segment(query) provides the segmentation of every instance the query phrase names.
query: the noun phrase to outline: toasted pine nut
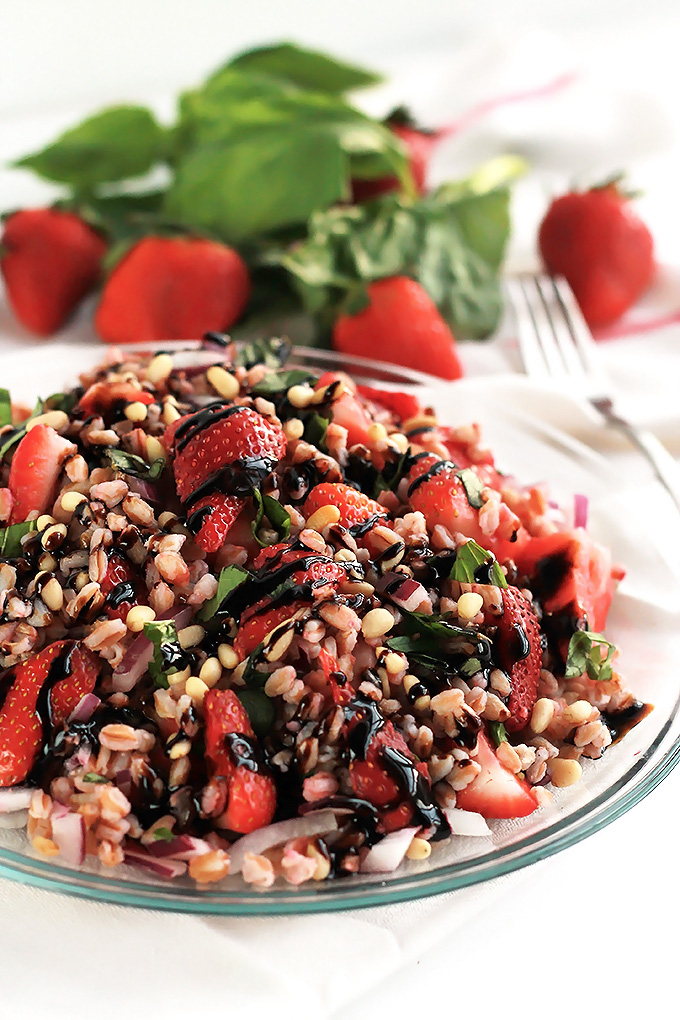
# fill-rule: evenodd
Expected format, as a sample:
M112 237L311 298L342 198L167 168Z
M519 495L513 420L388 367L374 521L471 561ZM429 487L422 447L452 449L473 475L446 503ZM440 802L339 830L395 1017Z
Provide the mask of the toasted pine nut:
M468 621L473 619L483 607L483 598L479 593L473 592L466 592L459 597L457 605L458 618Z
M160 440L153 436L147 436L146 441L146 449L147 457L150 463L153 463L155 460L165 458L165 450Z
M292 642L294 635L294 630L291 628L284 631L274 642L270 649L265 652L265 658L270 662L274 662L282 659Z
M330 503L321 507L312 514L308 519L306 523L306 527L317 532L321 532L323 528L336 523L340 520L340 512L338 508Z
M387 439L387 430L383 424L379 423L373 423L369 426L368 433L368 440L373 443Z
M289 441L293 441L301 438L304 432L304 424L299 418L292 418L285 422L283 426L283 430L287 440Z
M199 625L190 625L178 631L178 639L181 647L185 649L197 646L202 642L205 636L205 629Z
M63 524L53 524L46 529L43 534L41 539L41 543L44 549L51 551L57 548L61 545L67 534L67 527Z
M226 643L224 643L219 645L217 649L219 661L224 669L232 670L237 666L240 661L238 655L232 646Z
M409 446L409 442L406 436L401 433L397 432L389 435L389 442L401 453L406 453Z
M155 385L164 380L171 374L174 366L173 359L169 354L162 353L155 356L148 365L146 371L146 377L148 381Z
M46 606L53 612L57 612L62 609L64 601L64 595L62 587L56 577L52 577L43 587L41 593L41 597Z
M201 705L205 696L209 689L208 685L200 678L192 675L186 680L185 692L192 700L196 704Z
M431 844L425 839L416 836L413 839L406 852L406 858L413 860L423 860L429 857L431 853Z
M579 726L586 722L589 718L592 711L592 707L590 703L584 700L579 700L566 707L561 714L561 719L565 722L572 726Z
M71 513L75 511L80 504L87 501L87 497L81 493L74 491L68 491L62 497L61 502L61 506L64 511Z
M128 629L133 632L141 632L145 624L154 621L156 617L156 613L151 607L145 606L133 606L129 611L125 621Z
M210 689L220 680L222 673L222 667L218 657L208 657L199 670L199 677Z
M174 760L185 757L191 751L191 742L187 739L183 739L174 744L168 751L168 755L170 759ZM192 679L198 680L199 679L190 677L187 683Z
M377 608L369 611L363 619L361 626L362 632L366 638L372 639L380 637L390 631L394 625L394 618L388 610L383 608Z
M44 424L51 427L58 432L66 428L69 420L67 414L61 410L53 410L37 416L31 420L26 425L27 432L39 424Z
M543 698L539 698L536 702L533 708L530 722L530 726L534 733L539 734L544 732L550 724L554 714L554 703L551 699Z
M554 786L561 788L570 786L577 782L582 776L582 768L579 762L573 759L555 758L550 762L549 767L551 781Z
M293 385L287 392L287 397L292 406L301 409L307 407L311 402L314 395L314 392L308 384L302 385Z
M235 376L220 366L211 366L206 373L207 380L214 390L222 397L226 400L232 400L236 398L240 391L240 386L238 381Z
M51 525L56 523L55 518L48 514L41 514L36 520L36 526L38 531L42 531Z
M147 405L140 401L134 401L126 406L124 410L125 417L130 421L135 423L143 421L146 419L148 411Z
M167 425L171 425L181 417L181 415L177 408L170 403L169 400L165 400L163 407L162 418L164 423Z

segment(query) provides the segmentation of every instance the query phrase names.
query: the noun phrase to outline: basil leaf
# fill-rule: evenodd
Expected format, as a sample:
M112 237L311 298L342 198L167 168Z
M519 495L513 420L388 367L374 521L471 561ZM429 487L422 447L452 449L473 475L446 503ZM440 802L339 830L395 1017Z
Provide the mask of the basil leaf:
M253 499L257 508L256 516L251 525L252 532L259 545L264 547L273 543L262 541L258 535L265 517L277 534L277 541L283 541L289 537L291 522L290 516L283 506L274 498L261 493L259 489L255 489L253 493Z
M105 109L68 130L44 149L16 161L15 166L31 170L48 180L69 185L79 189L90 189L99 184L116 181L144 174L163 158L165 146L165 133L147 108L130 105L122 105Z
M243 680L246 686L257 689L263 689L269 674L256 668L256 664L260 659L265 645L261 641L248 658L243 673Z
M0 427L12 424L12 417L11 398L9 390L0 387Z
M464 654L462 646L471 643L480 654L490 655L491 641L484 635L474 630L463 628L450 622L447 616L427 616L402 610L403 617L401 626L408 633L389 638L386 643L391 649L407 654L410 659L430 669L445 669L451 672L459 672L460 668L452 663L452 656ZM467 656L466 663L473 661Z
M366 69L340 61L323 53L302 48L289 42L275 45L256 48L240 54L231 61L229 66L281 78L303 88L332 93L340 93L373 85L382 81L382 76Z
M141 457L111 447L106 453L114 468L129 475L153 482L159 480L165 465L165 459L160 457L155 460L152 465L147 464Z
M153 839L159 841L170 842L175 838L170 828L164 826L160 826L153 830Z
M501 742L507 742L508 739L506 729L503 723L493 721L488 723L489 732L496 747L500 746Z
M148 668L156 687L169 688L168 676L184 669L188 663L188 657L180 645L175 624L172 620L163 621L157 620L145 624L143 630L144 634L152 643L154 647L154 654Z
M320 450L325 451L325 439L330 420L315 412L307 419L304 428L304 437L306 441Z
M20 556L22 552L21 538L32 531L36 530L37 526L36 521L32 520L14 524L0 530L0 556L8 558L15 558Z
M92 772L88 772L82 776L82 780L88 783L99 784L106 784L110 782L110 780L98 774Z
M456 472L456 475L460 480L464 487L468 501L471 507L479 510L484 504L481 495L484 485L477 474L470 468L465 468Z
M570 679L586 674L592 681L603 681L611 679L613 674L612 663L616 647L601 634L586 630L576 630L570 639L566 661L565 678Z
M254 732L258 737L263 738L270 733L274 725L276 717L276 711L274 703L263 690L245 687L236 691L238 699L242 704L247 714Z
M243 344L239 349L234 359L234 365L250 369L256 365L261 364L274 369L280 369L290 356L291 346L289 341L277 337L269 339L257 339Z
M267 396L272 395L286 391L292 386L310 382L314 377L307 371L303 369L291 369L286 371L270 373L262 378L256 385L252 387L252 392L258 395Z
M44 406L46 410L61 410L68 414L71 412L78 402L78 397L74 391L67 393L55 393L46 398L44 402Z
M218 612L226 598L246 581L250 576L249 572L240 566L233 564L222 568L218 582L218 589L215 595L204 603L197 615L198 620L205 621L211 619Z
M501 588L507 588L507 581L501 568L492 553L484 549L473 540L469 540L463 545L458 547L455 560L449 575L450 579L468 583L478 583L474 573L480 567L490 565L490 571L491 583Z
M470 657L459 669L459 674L468 680L482 669L482 664L480 659L475 657Z

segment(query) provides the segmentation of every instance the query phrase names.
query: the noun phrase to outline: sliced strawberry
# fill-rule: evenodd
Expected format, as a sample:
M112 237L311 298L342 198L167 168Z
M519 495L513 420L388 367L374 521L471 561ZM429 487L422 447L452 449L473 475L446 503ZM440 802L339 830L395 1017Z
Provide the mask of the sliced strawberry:
M46 424L40 423L29 430L19 443L13 455L8 485L14 499L10 523L24 522L32 511L35 517L51 509L56 495L57 486L63 463L66 457L76 453L78 448Z
M354 392L349 389L340 397L332 402L330 412L334 423L347 429L348 434L347 439L348 446L359 444L366 444L368 440L368 431L372 422L366 410L357 398ZM336 381L341 381L347 386L347 377L341 373L329 373L322 374L317 384L317 388L321 386L329 386Z
M245 709L234 692L213 689L206 694L204 701L205 735L206 756L216 771L229 779L235 768L224 744L225 734L238 733L253 737L254 733Z
M99 674L98 659L86 648L70 641L58 641L12 668L14 676L0 711L0 787L12 786L26 779L38 756L41 745L49 735L44 733L43 726L50 720L54 726L61 726L85 694L94 689ZM51 689L42 719L36 711L40 691L54 668L59 678ZM13 673L7 672L2 687Z
M353 695L353 690L349 684L341 683L344 674L340 671L337 658L329 653L326 649L322 647L319 652L318 659L318 664L325 676L328 683L332 699L334 704L338 705L346 703Z
M220 819L221 827L240 833L246 834L271 823L276 809L276 788L272 779L267 775L250 771L245 767L238 767L229 786L229 798L226 810Z
M398 391L379 389L360 384L357 388L362 397L370 400L393 413L400 423L422 412L422 406L414 394Z
M98 382L89 387L81 398L78 404L78 409L84 416L99 415L104 415L112 411L122 410L128 403L139 402L148 405L154 402L154 396L150 393L139 388L128 382L117 381L109 383L105 382Z
M478 739L477 750L474 760L480 765L482 770L469 785L456 793L456 806L464 810L480 813L484 818L506 818L523 817L533 812L537 806L536 794L528 784L503 766L498 759L494 749L486 736L480 732Z
M109 554L107 570L100 584L102 592L107 598L107 612L110 618L117 618L125 621L129 610L140 602L141 587L138 576L130 562L119 553L114 552Z
M346 527L365 522L375 515L387 516L387 511L382 505L359 491L343 483L321 483L313 488L306 498L303 511L306 517L310 516L317 510L326 505L336 506L340 512L340 523Z
M310 604L305 601L297 600L291 603L268 608L259 609L255 607L252 615L245 620L242 619L234 644L235 649L241 658L250 655L260 643L264 642L273 629L292 617L299 610Z
M174 469L178 494L184 502L196 491L213 479L217 490L223 470L228 467L232 469L224 480L231 488L230 495L246 495L259 485L285 454L286 440L279 424L268 420L252 408L221 407L217 405L188 416L174 431Z
M195 539L199 546L208 554L215 553L224 545L228 534L245 505L245 501L237 497L224 495L220 493L214 493L191 504L191 511L187 519L187 525L191 531L195 531Z
M411 762L415 759L401 734L396 730L391 722L387 721L371 740L365 760L356 759L351 762L349 768L349 776L352 787L356 796L367 800L377 807L386 807L399 799L400 791L397 782L389 775L381 761L380 752L387 747L391 747L403 753ZM351 736L352 727L350 726L349 732Z
M502 591L503 615L492 619L498 628L496 642L498 664L509 674L512 687L507 706L511 714L505 725L508 731L515 732L527 725L536 698L542 660L542 652L540 626L533 606L517 588L510 586Z

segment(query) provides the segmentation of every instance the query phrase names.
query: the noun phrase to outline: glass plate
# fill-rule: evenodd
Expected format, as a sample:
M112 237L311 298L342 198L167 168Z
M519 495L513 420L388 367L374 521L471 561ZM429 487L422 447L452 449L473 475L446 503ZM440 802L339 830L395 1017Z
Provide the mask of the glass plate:
M656 706L646 719L609 750L600 762L585 763L583 782L572 788L555 791L555 802L525 819L491 823L492 838L457 838L436 846L428 862L411 862L391 876L361 875L336 881L295 887L281 885L259 893L236 876L204 891L186 879L167 884L129 866L109 872L95 864L76 870L34 853L22 832L0 829L0 876L68 894L121 904L202 913L242 915L311 912L373 906L422 897L486 881L530 864L570 846L622 815L656 787L676 765L680 752L679 690L674 650L680 615L680 589L657 541L664 531L663 506L656 505L655 537L650 536L649 503L644 519L638 502L629 507L620 479L605 460L575 441L529 416L532 387L517 377L466 380L453 384L361 359L340 359L327 352L296 349L297 362L321 368L346 368L362 380L413 387L450 425L479 421L501 469L527 482L547 480L556 499L569 502L574 492L586 493L590 500L590 529L594 536L610 544L616 557L629 571L614 600L608 632L621 649L621 668L638 697ZM30 400L57 390L107 353L101 346L55 344L44 347L45 357L28 365L24 353L2 357L2 384L10 388L15 399ZM211 352L206 358L213 363L220 356Z

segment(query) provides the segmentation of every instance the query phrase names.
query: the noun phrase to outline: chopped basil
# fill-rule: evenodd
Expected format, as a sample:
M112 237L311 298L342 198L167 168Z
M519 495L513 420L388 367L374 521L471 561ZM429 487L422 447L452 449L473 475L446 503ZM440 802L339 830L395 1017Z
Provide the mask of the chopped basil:
M481 658L471 659L468 650L466 655L463 645L472 644L480 657L488 658L490 654L490 641L486 636L474 630L462 628L450 622L446 616L431 616L403 611L402 627L408 633L388 639L386 643L391 649L406 654L411 660L431 669L445 668L448 672L459 672L461 668L452 661L453 655L464 656L463 666L474 661L478 665L474 672L482 668Z
M267 673L256 668L256 664L260 659L265 645L261 641L258 645L247 659L242 678L246 687L257 689L263 689L268 677Z
M35 520L13 524L0 530L0 556L8 558L15 558L21 555L22 551L21 538L30 532L36 530L37 525Z
M78 402L78 397L75 392L63 393L59 392L51 395L44 402L46 410L61 410L68 414L71 412Z
M156 686L165 688L169 687L168 676L184 669L188 663L188 657L180 645L175 624L172 620L157 620L144 624L144 634L152 643L154 647L154 654L149 664L149 672Z
M507 735L504 723L493 721L488 724L491 737L497 748L503 742L507 742Z
M304 439L309 443L318 449L322 450L330 420L322 416L315 411L306 421L304 429Z
M289 537L291 522L290 516L283 506L274 498L261 493L259 489L254 489L253 494L253 499L257 509L256 516L251 525L253 535L260 546L266 546L272 544L261 540L259 532L265 517L277 534L277 541L283 541Z
M88 783L99 784L106 784L110 782L107 778L92 772L88 772L82 776L82 780Z
M459 674L467 680L482 670L482 664L479 658L471 657L459 668Z
M613 673L612 666L613 657L616 650L615 646L598 633L586 630L577 630L571 637L569 644L566 663L565 678L570 679L586 674L592 681L605 681L611 679Z
M285 363L290 355L291 345L289 341L277 338L260 339L244 343L234 358L234 365L249 369L259 364L263 364L274 369L280 369Z
M170 842L175 838L170 828L163 826L153 829L153 838L157 841Z
M501 588L507 588L507 583L504 573L492 553L484 549L473 540L470 540L462 546L458 547L456 557L449 578L455 580L468 583L480 583L476 575L478 568L486 566L490 567L490 583Z
M471 507L475 509L480 509L484 504L481 495L484 485L475 472L470 468L465 468L456 472L457 477L459 478L464 487L468 501Z
M0 427L12 424L12 420L11 397L9 391L5 388L0 388Z
M150 466L141 457L111 447L106 453L114 468L124 473L152 482L158 481L165 466L165 459L161 457L157 458Z
M256 735L261 738L267 736L272 729L275 721L276 715L274 703L261 689L245 688L237 690L237 696L246 711L252 727Z
M205 602L197 615L198 620L205 621L211 619L219 610L226 598L246 581L250 576L249 572L238 565L233 564L222 568L218 582L218 589L215 596Z
M253 393L264 396L268 396L277 394L286 391L294 385L298 385L312 381L314 377L307 371L302 369L291 369L285 371L277 372L273 372L266 375L256 384L252 388Z

